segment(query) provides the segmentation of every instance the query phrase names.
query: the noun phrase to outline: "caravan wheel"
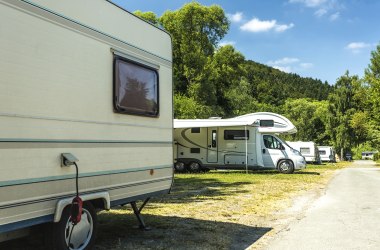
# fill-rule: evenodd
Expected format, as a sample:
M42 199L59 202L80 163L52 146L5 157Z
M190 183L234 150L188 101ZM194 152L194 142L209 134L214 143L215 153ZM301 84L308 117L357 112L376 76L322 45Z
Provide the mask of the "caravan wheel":
M288 160L281 160L278 164L278 170L280 173L289 174L293 173L294 171L294 165L292 161Z
M201 165L197 162L191 162L189 165L189 171L192 172L199 172L201 169Z
M176 171L182 173L186 171L186 165L182 162L176 162L174 165L175 172Z
M53 242L53 248L57 250L84 250L91 249L94 243L97 230L97 217L96 212L94 208L91 203L85 202L83 206L82 216L81 220L77 225L73 226L69 219L70 219L70 206L65 208L62 214L61 220L53 225L53 235L54 233ZM69 239L71 231L72 231L71 239Z

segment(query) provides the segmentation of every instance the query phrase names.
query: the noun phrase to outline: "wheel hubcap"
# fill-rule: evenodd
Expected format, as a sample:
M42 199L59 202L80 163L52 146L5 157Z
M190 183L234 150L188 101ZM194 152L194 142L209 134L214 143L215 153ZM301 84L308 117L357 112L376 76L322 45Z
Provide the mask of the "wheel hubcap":
M280 164L280 169L283 171L285 171L289 170L289 163L288 162L284 162Z
M91 239L93 231L93 222L92 217L88 210L84 209L83 208L81 220L78 224L74 226L68 219L65 230L65 236L66 244L69 245L69 249L76 250L83 250L89 243ZM71 240L70 238L69 240L71 231L72 231ZM70 244L69 242L70 239Z
M186 168L185 167L184 163L181 162L177 162L175 165L175 167L177 171L182 171Z
M190 169L193 171L198 171L199 169L200 168L198 163L191 163L190 165Z

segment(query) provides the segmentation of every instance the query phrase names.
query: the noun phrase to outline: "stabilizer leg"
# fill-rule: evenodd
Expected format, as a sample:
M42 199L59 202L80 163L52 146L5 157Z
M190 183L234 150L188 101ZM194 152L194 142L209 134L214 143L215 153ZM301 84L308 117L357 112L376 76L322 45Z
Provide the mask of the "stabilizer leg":
M147 198L143 203L139 209L135 201L130 203L136 217L139 223L139 228L146 231L150 230L152 229L146 226L144 221L141 215L141 212L142 210L150 199L151 198Z

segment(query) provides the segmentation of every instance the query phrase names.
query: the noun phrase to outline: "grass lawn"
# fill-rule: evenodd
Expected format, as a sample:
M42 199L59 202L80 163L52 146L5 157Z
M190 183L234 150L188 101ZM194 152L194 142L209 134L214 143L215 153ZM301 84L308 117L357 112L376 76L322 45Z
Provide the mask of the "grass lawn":
M207 173L193 174L176 174L174 186L171 194L152 199L144 209L143 213L146 224L152 227L152 231L142 231L135 228L137 222L129 205L123 208L101 213L99 217L99 229L98 238L95 249L243 249L249 246L273 229L276 220L280 219L279 212L291 206L293 198L307 191L323 188L336 171L346 166L345 162L336 164L308 165L308 168L290 175L280 174L275 171L258 171L246 173L239 171L211 171Z

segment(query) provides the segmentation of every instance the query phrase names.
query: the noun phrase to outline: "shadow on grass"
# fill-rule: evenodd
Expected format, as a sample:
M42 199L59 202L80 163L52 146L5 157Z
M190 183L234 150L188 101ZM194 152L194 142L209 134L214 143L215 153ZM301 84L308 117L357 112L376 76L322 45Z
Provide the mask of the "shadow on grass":
M253 244L273 228L261 227L254 227L228 222L218 222L210 220L201 220L171 216L144 215L144 219L148 226L152 226L150 231L143 231L137 228L137 220L133 214L123 214L104 212L98 216L98 229L97 238L94 249L98 250L141 249L244 249ZM51 249L43 241L42 230L38 235L34 234L34 236L0 243L0 249L29 250L34 250Z
M94 249L187 249L244 249L251 245L271 230L271 228L261 227L254 227L228 222L220 222L209 220L202 220L172 216L143 215L147 224L153 228L149 231L142 231L134 226L138 223L133 215L112 214L106 213L101 216L99 220L100 224L97 245Z
M161 202L178 203L185 203L197 201L202 201L210 198L217 199L223 196L231 195L232 191L234 194L241 193L239 194L248 192L239 188L240 186L250 184L253 182L233 181L226 181L215 178L207 178L207 174L197 176L182 178L175 178L174 184L170 195L162 197Z
M299 171L301 172L294 172L294 174L301 175L320 175L320 173L318 172L305 172Z

